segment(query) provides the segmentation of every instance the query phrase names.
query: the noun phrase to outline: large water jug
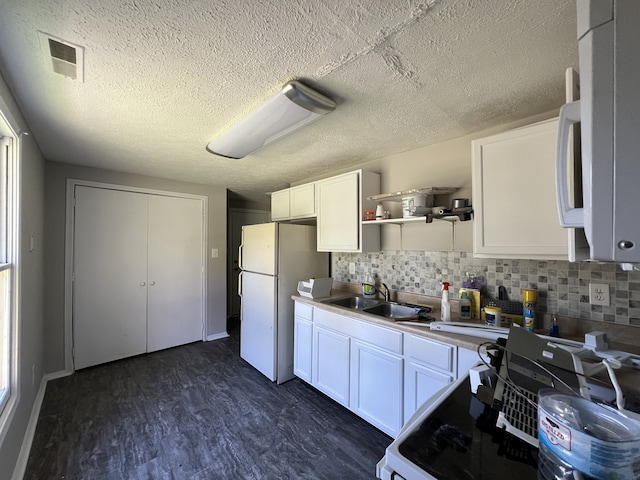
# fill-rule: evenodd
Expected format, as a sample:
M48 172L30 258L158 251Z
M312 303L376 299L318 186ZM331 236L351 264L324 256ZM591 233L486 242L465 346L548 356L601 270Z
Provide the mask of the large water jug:
M539 391L538 408L538 424L539 454L538 479L559 480L580 478L604 480L612 479L623 480L632 480L640 478L640 423L625 416L616 410L590 401L582 397L560 393L552 389L543 389Z

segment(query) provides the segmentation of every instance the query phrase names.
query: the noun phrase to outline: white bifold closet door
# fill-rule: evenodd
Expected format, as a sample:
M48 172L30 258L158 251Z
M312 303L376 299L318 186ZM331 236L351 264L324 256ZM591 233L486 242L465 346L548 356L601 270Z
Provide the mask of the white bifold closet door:
M73 305L74 366L78 369L127 357L183 344L203 339L203 201L196 199L166 196L82 186L75 186Z

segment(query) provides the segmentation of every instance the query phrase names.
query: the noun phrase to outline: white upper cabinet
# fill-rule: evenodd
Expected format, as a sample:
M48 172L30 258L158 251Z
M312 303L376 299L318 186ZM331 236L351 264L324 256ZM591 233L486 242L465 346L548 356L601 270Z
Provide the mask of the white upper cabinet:
M315 191L315 183L308 183L302 185L290 188L290 214L292 218L301 218L316 217Z
M271 218L273 221L280 220L285 220L290 218L290 189L286 189L279 191L273 192L271 195Z
M473 141L472 146L472 171L474 219L474 256L488 258L549 259L568 259L568 232L559 225L556 201L555 176L555 166L558 119L553 119Z
M367 200L367 197L379 193L380 189L380 174L359 170L321 180L316 182L317 231L318 238L317 245L318 251L337 252L364 252L380 250L380 225L363 225L362 218L365 210L375 210L376 202Z
M271 198L271 217L273 221L282 220L288 220L306 218L312 218L316 216L315 195L315 182L313 182L278 191L272 193Z

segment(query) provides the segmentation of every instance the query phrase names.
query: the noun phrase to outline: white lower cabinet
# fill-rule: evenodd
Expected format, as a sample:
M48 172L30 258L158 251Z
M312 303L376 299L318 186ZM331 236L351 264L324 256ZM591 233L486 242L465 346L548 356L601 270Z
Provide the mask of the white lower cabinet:
M417 409L423 403L443 387L451 383L457 379L457 347L415 335L405 334L404 341L405 366L404 373L404 421L406 422Z
M402 407L403 371L403 358L357 340L351 340L350 397L350 408L357 414L386 433L394 437L399 433L403 423Z
M296 301L294 348L294 371L296 375L392 437L396 437L407 420L426 400L443 387L453 382L473 364L474 352L441 342L336 313Z
M313 306L299 302L295 302L294 331L294 374L309 383L312 381L312 347L313 341L312 330Z
M314 324L313 329L313 340L312 385L344 406L349 406L349 368L350 340L348 336Z
M431 368L419 363L412 361L407 361L405 367L404 417L405 423L411 416L425 401L442 388L452 383L455 379L452 375L441 373Z

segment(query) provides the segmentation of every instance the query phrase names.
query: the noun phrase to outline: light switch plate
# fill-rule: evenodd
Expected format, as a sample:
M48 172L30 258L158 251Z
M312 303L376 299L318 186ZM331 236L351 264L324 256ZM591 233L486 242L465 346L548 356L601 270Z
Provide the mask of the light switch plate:
M349 265L349 274L355 274L356 271L355 264L354 262L350 262Z
M592 305L597 305L610 306L610 298L609 285L605 284L589 283L589 300Z
M219 252L217 248L213 248L211 251L212 258L218 258L219 254Z

